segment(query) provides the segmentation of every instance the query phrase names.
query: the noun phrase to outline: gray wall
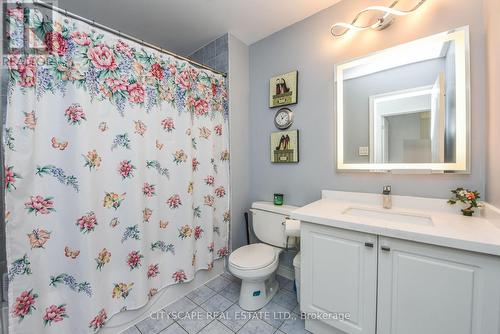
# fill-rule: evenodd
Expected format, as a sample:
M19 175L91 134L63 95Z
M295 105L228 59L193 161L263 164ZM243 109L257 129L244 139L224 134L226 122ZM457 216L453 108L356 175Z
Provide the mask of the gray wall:
M430 85L433 85L440 72L444 71L444 59L439 58L398 67L378 72L368 75L344 81L344 128L348 130L344 135L344 158L347 163L369 163L369 156L358 156L358 148L361 146L370 146L369 111L369 99L371 96Z
M370 5L382 4L382 1L364 0L352 0L341 2L252 45L250 49L250 131L252 136L250 150L251 200L271 200L273 192L285 193L285 201L290 204L302 205L318 199L322 189L329 189L380 193L384 184L392 184L394 193L398 194L445 198L449 196L449 190L460 185L484 192L485 186L485 66L484 15L483 8L477 1L463 0L427 1L416 14L397 19L393 25L384 31L368 31L352 34L343 39L334 40L329 33L329 28L334 22L351 20L358 11ZM470 25L471 35L472 141L472 167L470 175L401 175L362 173L340 173L335 170L334 87L334 64L342 62L382 49L465 25ZM268 81L272 76L295 69L299 71L298 104L290 107L295 111L295 121L293 128L300 129L300 164L271 164L269 157L269 134L275 130L273 119L276 109L268 109Z
M194 52L188 58L222 72L227 73L228 71L228 64L229 60L228 55L228 34L225 34Z
M488 118L488 151L487 198L490 203L500 208L500 152L499 148L500 138L500 64L499 60L500 58L500 2L497 0L486 0L487 43L488 75L488 91L489 95L488 104L489 113Z

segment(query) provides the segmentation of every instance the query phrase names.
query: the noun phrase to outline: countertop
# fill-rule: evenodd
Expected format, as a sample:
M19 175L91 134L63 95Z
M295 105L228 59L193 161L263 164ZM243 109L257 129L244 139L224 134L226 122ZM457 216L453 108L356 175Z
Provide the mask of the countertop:
M392 196L393 204L392 209L383 209L381 204L383 195L332 191L323 191L322 199L293 211L290 217L306 222L361 232L447 247L493 255L500 256L500 211L489 205L479 211L479 215L474 217L466 217L460 214L460 205L451 206L447 204L446 200L399 196ZM344 213L351 208L360 208L379 211L384 210L389 213L403 213L431 217L433 225L425 225L387 221L371 217L352 216Z

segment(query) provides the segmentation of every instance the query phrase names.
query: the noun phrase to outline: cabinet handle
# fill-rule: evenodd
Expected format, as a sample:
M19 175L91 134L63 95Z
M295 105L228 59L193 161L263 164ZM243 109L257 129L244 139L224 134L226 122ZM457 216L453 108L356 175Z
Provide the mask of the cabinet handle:
M369 248L373 248L374 246L374 244L369 242L365 242L365 246Z
M391 248L387 246L381 246L381 250L383 251L390 252Z

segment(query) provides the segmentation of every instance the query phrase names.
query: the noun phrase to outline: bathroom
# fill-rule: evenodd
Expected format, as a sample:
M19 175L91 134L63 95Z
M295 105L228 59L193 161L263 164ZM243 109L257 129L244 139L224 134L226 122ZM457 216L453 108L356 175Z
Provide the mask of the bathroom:
M500 334L500 160L496 144L500 142L500 65L500 3L496 0L344 0L244 1L214 0L162 1L98 0L3 1L1 90L3 187L0 262L2 277L2 334L89 333L116 334L229 333Z

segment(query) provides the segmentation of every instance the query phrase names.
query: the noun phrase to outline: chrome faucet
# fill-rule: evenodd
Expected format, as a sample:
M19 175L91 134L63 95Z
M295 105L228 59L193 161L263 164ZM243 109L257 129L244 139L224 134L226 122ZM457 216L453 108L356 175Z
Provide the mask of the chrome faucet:
M387 209L391 209L392 207L391 187L390 185L389 185L383 187L383 194L382 192L383 200L383 208Z

